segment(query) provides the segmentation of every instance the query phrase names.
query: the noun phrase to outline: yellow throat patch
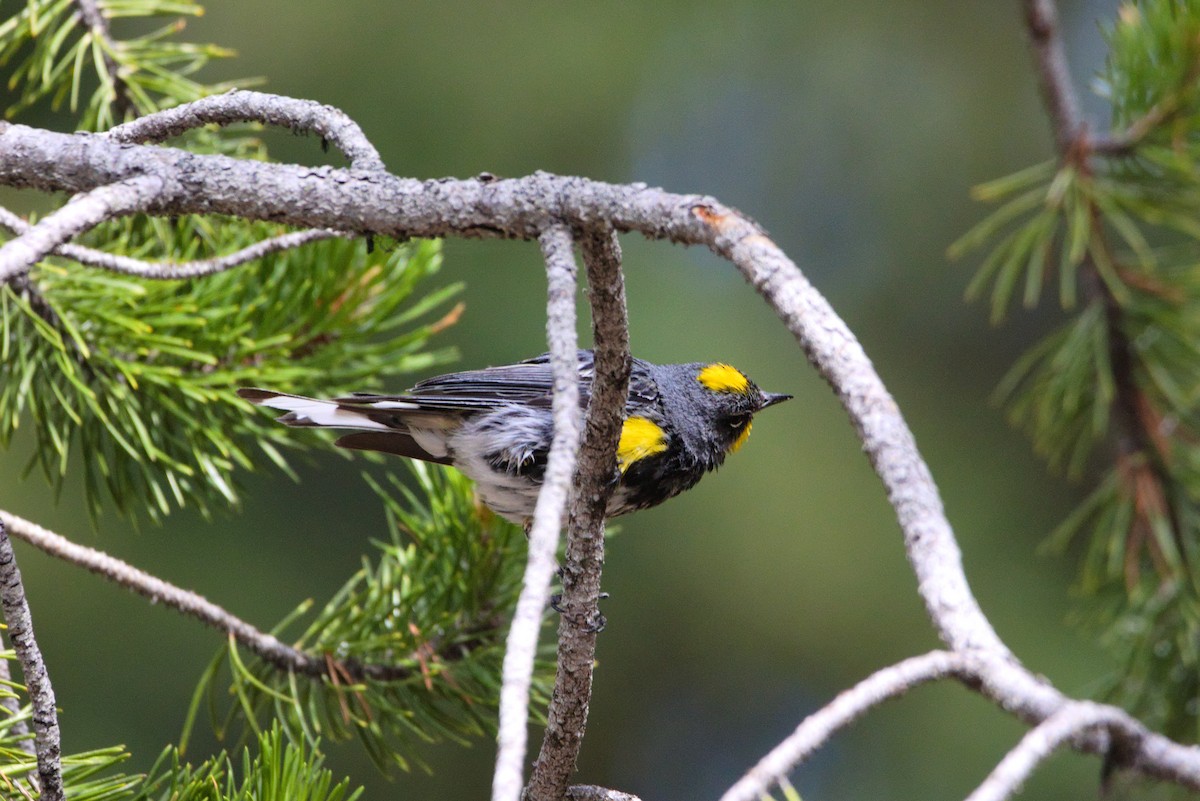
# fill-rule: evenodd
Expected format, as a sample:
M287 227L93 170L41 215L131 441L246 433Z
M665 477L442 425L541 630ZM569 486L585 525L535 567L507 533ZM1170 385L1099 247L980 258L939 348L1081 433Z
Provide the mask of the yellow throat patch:
M742 430L734 441L730 446L728 450L730 454L737 452L746 442L750 434L753 422L747 421Z
M748 393L750 386L748 379L738 370L730 365L722 363L716 363L705 366L697 375L697 379L704 387L714 392L733 392L741 394Z
M633 416L624 421L617 449L617 460L619 469L623 474L635 461L666 451L667 445L665 433L661 427L645 417Z

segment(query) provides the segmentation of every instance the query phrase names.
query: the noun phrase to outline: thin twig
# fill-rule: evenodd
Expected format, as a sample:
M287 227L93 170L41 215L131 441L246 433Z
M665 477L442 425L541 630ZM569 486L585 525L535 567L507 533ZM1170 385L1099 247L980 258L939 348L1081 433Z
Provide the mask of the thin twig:
M115 141L127 143L157 143L206 124L227 125L240 122L254 122L285 127L297 132L313 132L340 149L355 169L381 171L385 169L382 158L355 121L339 109L312 101L236 89L223 94L212 96L144 116L109 130L105 135Z
M492 801L518 801L522 791L528 732L528 701L538 637L555 567L555 555L565 514L580 443L579 395L575 297L577 273L570 230L565 225L553 225L541 235L540 242L548 276L547 334L554 385L552 408L554 431L542 487L538 497L529 537L528 562L505 650L500 698L498 746L492 789Z
M1140 725L1125 713L1115 707L1087 702L1072 702L1026 733L1018 745L1011 750L966 801L1003 801L1017 792L1036 766L1073 738L1085 730L1097 727L1105 727L1117 738L1136 740L1140 738Z
M32 705L32 716L41 801L62 801L64 794L61 763L61 744L54 692L34 634L32 620L16 558L6 528L6 521L0 518L0 602L9 636L21 666L24 680Z
M333 238L353 239L359 236L349 232L326 229L305 229L272 237L220 257L183 262L150 262L67 243L54 248L52 254L71 259L81 264L96 267L117 273L153 280L176 280L196 278L220 273L275 252L296 248L312 242ZM0 227L18 234L26 233L33 226L11 211L0 207Z
M128 86L121 73L121 67L111 53L117 49L117 44L111 35L108 21L95 0L73 0L80 18L89 29L99 48L107 77L113 88L114 96L115 118L120 119L135 110L129 94Z
M146 209L158 194L163 182L159 178L147 175L137 177L100 187L73 198L63 206L0 247L0 284L27 270L35 263L75 236L107 220Z
M757 801L767 795L769 791L837 732L874 707L887 700L906 693L916 687L963 670L967 661L965 656L944 651L936 651L908 659L877 671L851 688L844 691L824 707L806 717L796 730L765 756L736 783L723 794L720 801Z
M1069 150L1080 135L1085 133L1081 105L1071 77L1065 50L1059 30L1059 20L1054 0L1022 0L1026 24L1033 46L1038 68L1038 76L1044 100L1049 111L1057 145L1060 151Z
M73 542L32 522L0 510L0 523L6 527L9 535L27 542L53 557L88 570L157 604L167 607L233 636L235 640L264 661L278 669L312 677L329 675L329 663L324 654L311 655L283 643L272 635L261 631L198 594L173 585L100 551ZM415 672L410 668L395 664L365 663L354 660L341 660L336 664L340 673L355 680L366 679L392 681L410 678Z
M617 470L615 454L624 418L631 363L620 249L614 230L605 226L598 231L587 231L581 240L593 317L594 371L584 438L578 465L564 562L561 570L563 589L558 637L558 663L543 742L526 791L526 798L537 801L561 799L575 770L586 726L600 616L598 608L604 552L605 513Z

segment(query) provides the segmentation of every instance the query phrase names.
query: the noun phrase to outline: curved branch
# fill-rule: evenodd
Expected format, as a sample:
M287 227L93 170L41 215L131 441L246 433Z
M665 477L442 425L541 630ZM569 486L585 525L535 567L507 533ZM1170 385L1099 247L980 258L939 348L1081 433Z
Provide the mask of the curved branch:
M162 186L161 180L153 176L145 175L98 187L71 199L68 203L30 227L23 233L0 247L0 284L27 270L35 263L75 236L107 220L147 209L159 194Z
M313 101L297 99L257 92L234 89L226 93L212 96L144 116L113 128L103 134L114 141L133 144L157 143L207 124L227 125L240 122L255 122L284 127L296 132L311 132L334 144L347 158L354 169L382 171L385 166L378 152L355 121L339 109Z
M1087 702L1071 702L1027 733L1016 747L1010 751L977 789L968 796L967 801L1003 801L1018 791L1035 767L1070 740L1086 730L1097 727L1105 727L1115 738L1135 742L1141 737L1141 726L1121 710L1114 707Z
M34 634L31 616L21 577L4 520L0 518L0 604L11 641L21 666L25 684L31 701L35 752L37 761L40 792L39 796L42 801L61 801L65 798L63 784L61 762L61 743L54 692Z
M184 262L149 262L68 243L60 245L51 252L56 255L71 259L79 263L126 275L155 280L176 280L202 277L219 273L258 259L269 254L299 247L312 242L333 238L355 238L356 234L328 229L306 229L269 238L220 257ZM0 207L0 227L22 235L34 226L9 210Z
M288 645L235 616L198 594L173 585L100 551L80 545L27 520L0 510L0 523L11 536L22 540L54 557L83 568L135 593L228 634L265 662L278 669L312 677L330 675L331 662L325 655L311 655ZM365 678L382 681L402 680L414 675L414 670L398 665L341 660L336 663L338 677L359 680Z
M720 801L757 801L767 795L769 791L830 738L836 732L884 701L906 693L917 686L963 671L967 662L966 656L944 651L935 651L924 655L910 658L880 670L839 695L823 708L809 715L792 734L778 745L721 796Z
M558 666L542 745L525 794L528 799L561 799L574 772L584 735L591 694L597 635L603 620L598 609L604 553L604 528L606 511L617 471L615 456L627 399L631 360L620 248L615 232L608 226L586 232L581 242L593 315L594 355L594 376L576 477L562 576L563 589L558 636Z
M550 226L539 238L548 275L547 334L554 385L552 408L554 431L543 482L529 531L528 562L506 646L500 699L498 745L492 789L492 801L516 801L521 797L528 733L528 699L542 616L549 599L549 586L555 571L555 555L575 469L580 439L578 357L577 353L575 295L577 286L572 236L568 227L560 224Z

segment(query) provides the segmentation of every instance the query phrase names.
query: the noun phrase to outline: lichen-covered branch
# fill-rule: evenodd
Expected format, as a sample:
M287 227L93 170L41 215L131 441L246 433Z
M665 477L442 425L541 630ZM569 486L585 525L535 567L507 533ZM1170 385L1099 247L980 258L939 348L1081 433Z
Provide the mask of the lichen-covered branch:
M1071 739L1087 729L1102 727L1109 731L1120 742L1121 750L1126 750L1140 738L1143 730L1129 715L1114 707L1088 702L1071 702L1028 732L1016 747L1010 751L977 789L968 796L967 801L1004 801L1019 791L1022 784L1037 766Z
M41 801L62 801L64 794L61 761L61 744L54 691L33 631L32 619L15 555L6 528L6 521L0 518L0 603L10 640L22 669L24 680L32 706L32 721Z
M598 609L604 553L605 513L617 470L615 454L624 418L631 364L626 306L620 251L615 232L605 227L584 234L581 244L587 274L593 321L594 353L594 376L576 477L564 562L561 571L563 585L556 679L547 716L545 736L525 794L531 801L560 800L574 771L583 740L590 701L597 635L603 619Z
M206 97L191 103L152 113L110 129L104 135L116 142L145 144L161 142L207 124L227 125L240 122L255 122L284 127L298 133L314 132L342 151L353 168L364 170L383 170L385 166L378 152L355 122L341 110L312 101L242 90L233 90L223 94Z
M28 270L31 266L74 237L105 221L149 208L158 193L160 182L155 176L132 176L86 190L24 232L0 247L0 284Z
M352 238L354 234L326 229L309 229L287 233L266 239L220 257L184 262L151 262L72 244L61 244L51 254L68 258L88 266L96 267L117 273L155 280L178 280L202 277L219 273L274 253L299 247L309 243L337 237ZM0 207L0 227L18 234L24 234L32 228L31 224L9 210Z

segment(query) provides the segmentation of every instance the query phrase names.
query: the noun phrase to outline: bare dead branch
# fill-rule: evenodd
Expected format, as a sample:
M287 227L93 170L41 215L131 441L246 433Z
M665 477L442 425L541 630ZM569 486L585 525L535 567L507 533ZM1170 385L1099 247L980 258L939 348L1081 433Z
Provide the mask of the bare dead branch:
M255 122L284 127L299 133L314 132L341 150L355 169L377 171L386 169L382 159L356 122L339 109L312 101L236 89L223 94L210 96L190 103L150 114L110 129L105 135L114 141L125 143L158 143L206 124L227 125L240 122Z
M61 801L65 798L63 786L61 762L61 744L54 692L33 629L32 620L16 558L5 525L7 521L0 519L0 605L11 641L22 669L23 677L32 704L35 754L36 754L41 801Z
M75 236L107 220L148 208L158 193L161 182L153 176L138 176L95 188L73 198L65 205L0 247L0 284L25 271L35 263Z
M548 274L547 334L554 385L552 408L554 431L544 478L529 531L528 562L506 646L500 700L498 747L492 790L492 801L518 801L522 793L528 734L528 699L538 638L554 572L559 533L563 525L580 443L579 393L575 298L577 284L572 235L566 225L552 224L539 238Z
M561 570L563 589L558 637L558 664L544 738L525 795L536 801L561 799L575 769L585 730L590 700L597 635L602 618L598 609L604 553L605 514L617 470L615 454L624 418L631 364L620 249L615 232L608 228L586 232L581 241L592 308L594 345L594 377L577 472L564 562Z
M767 795L769 791L822 745L836 732L884 701L904 694L917 686L949 676L964 669L967 659L962 655L944 651L935 651L924 655L910 658L882 669L840 694L826 706L806 717L797 729L763 758L741 779L722 795L721 801L757 801Z
M354 238L355 234L327 229L308 229L284 234L264 240L220 257L184 262L151 262L110 253L72 244L63 244L54 249L51 253L91 266L126 275L155 280L181 280L217 274L273 253L299 247L312 242L332 238ZM9 210L0 207L0 227L22 235L32 228L31 224Z
M1016 747L1010 751L977 789L968 797L966 801L1003 801L1017 792L1036 766L1047 758L1071 739L1087 729L1103 726L1119 738L1135 741L1141 737L1141 726L1121 710L1114 707L1088 702L1071 702L1028 732Z
M235 640L264 661L278 669L312 677L329 675L330 663L324 654L311 655L288 645L235 616L198 594L178 587L98 550L77 544L32 522L0 510L0 522L10 535L28 543L54 557L83 568L150 600L233 636ZM414 675L413 669L397 664L365 663L353 660L340 660L336 665L342 678L388 681L402 680Z

